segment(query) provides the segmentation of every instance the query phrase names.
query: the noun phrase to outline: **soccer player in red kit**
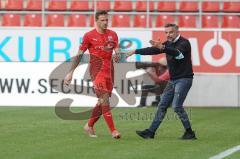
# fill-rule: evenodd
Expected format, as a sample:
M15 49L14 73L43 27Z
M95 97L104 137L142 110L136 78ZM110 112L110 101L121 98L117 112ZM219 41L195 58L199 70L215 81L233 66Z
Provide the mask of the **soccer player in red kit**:
M112 137L117 139L120 138L120 133L116 129L113 121L109 103L109 98L111 95L113 87L114 79L113 80L114 75L113 60L117 63L120 59L120 50L118 46L118 36L114 31L107 29L108 23L108 13L105 11L98 11L95 15L96 28L88 32L84 35L82 43L76 56L74 57L72 66L70 72L66 76L64 80L64 84L69 85L71 82L74 70L76 69L84 52L88 49L90 54L90 75L93 82L93 86L96 94L98 98L98 101L95 107L93 108L90 119L89 119L87 124L84 126L84 130L88 133L90 137L97 137L94 129L94 125L102 114L104 118L112 135ZM116 52L113 55L113 49Z

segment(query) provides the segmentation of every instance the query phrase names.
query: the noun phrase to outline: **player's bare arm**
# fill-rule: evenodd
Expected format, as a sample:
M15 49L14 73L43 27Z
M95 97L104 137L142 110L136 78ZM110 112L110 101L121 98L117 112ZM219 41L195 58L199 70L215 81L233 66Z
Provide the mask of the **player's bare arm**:
M64 80L64 84L67 85L69 85L71 82L74 71L77 67L79 64L82 57L84 53L82 50L79 50L76 56L72 58L72 63L71 68L69 72L66 76Z
M115 53L114 55L113 53L113 58L114 62L118 62L117 63L119 62L121 58L121 53L122 55L120 48L116 48L114 49Z

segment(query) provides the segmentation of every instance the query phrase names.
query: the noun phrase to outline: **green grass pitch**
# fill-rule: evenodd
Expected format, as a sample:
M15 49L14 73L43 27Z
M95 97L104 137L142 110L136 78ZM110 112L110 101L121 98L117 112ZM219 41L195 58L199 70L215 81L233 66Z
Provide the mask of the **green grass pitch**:
M119 108L113 109L114 118L116 126L123 136L119 141L112 138L102 117L96 125L96 129L98 138L89 138L82 128L87 121L68 121L60 119L56 115L53 107L39 107L35 108L27 107L0 107L0 158L3 159L156 159L206 159L234 146L240 145L240 108L186 108L191 119L192 125L197 134L198 140L192 141L183 141L179 139L183 132L182 126L180 122L176 117L174 112L169 108L167 117L158 130L155 139L144 140L135 134L135 130L142 130L146 128L150 125L152 119L151 115L155 113L156 108L148 108L144 109L132 108ZM240 153L239 151L227 157L227 159L240 159ZM87 108L73 108L73 112L81 112Z

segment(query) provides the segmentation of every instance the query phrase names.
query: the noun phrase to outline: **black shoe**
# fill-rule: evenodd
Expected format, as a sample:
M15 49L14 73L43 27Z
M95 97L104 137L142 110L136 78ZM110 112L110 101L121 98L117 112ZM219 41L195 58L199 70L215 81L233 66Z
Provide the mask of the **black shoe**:
M155 134L156 133L149 131L151 130L146 129L142 131L136 131L137 135L139 135L141 137L145 139L149 139L149 138L153 139Z
M185 132L182 137L181 139L186 140L193 140L197 139L194 131L185 131Z

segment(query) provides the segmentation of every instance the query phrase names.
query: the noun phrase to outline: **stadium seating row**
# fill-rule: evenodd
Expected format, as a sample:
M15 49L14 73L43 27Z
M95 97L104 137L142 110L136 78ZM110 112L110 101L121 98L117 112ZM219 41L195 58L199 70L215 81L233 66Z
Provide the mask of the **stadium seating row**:
M46 18L46 26L51 27L58 26L63 27L61 26L78 27L90 27L94 25L94 19L93 15L75 14L68 15L56 14L48 14L44 19ZM198 25L198 21L199 17L191 15L171 16L173 15L160 15L156 16L149 16L149 27L161 27L165 24L169 22L178 22L180 27L192 28L196 28ZM42 14L28 14L24 15L16 14L4 14L2 18L2 26L42 26ZM240 28L240 16L225 16L204 15L202 18L202 28L216 28L220 27L227 28ZM119 15L112 15L110 19L110 26L115 27L147 27L147 16L143 15L131 15L121 14Z
M73 11L89 11L93 10L94 3L86 0L50 0L46 0L47 3L44 5L46 10L57 11L64 11L68 10ZM98 0L96 3L97 10L102 10L125 11L147 11L147 3L143 1L138 1L134 2L130 0L131 1L125 1L115 0L114 2L110 1L104 1ZM198 2L193 2L189 1L189 2L184 1L182 2L177 2L160 1L156 2L149 2L149 11L168 11L172 12L179 11L194 12L199 10ZM42 0L0 0L0 6L1 10L42 10ZM222 1L216 2L208 2L204 1L201 7L203 12L216 12L220 11L229 12L240 12L240 2L220 2ZM219 4L223 3L223 5Z

